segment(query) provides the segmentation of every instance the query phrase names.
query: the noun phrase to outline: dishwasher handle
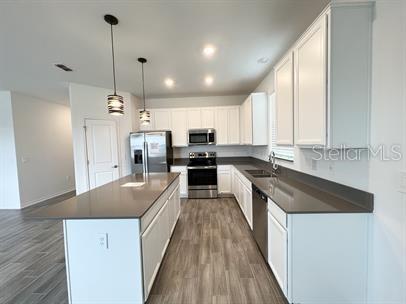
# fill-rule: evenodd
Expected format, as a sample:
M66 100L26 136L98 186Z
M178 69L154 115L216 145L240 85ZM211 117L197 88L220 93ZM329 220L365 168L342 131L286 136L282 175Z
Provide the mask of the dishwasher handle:
M258 197L262 200L267 202L267 197L264 193L263 195L263 192L259 190L256 186L252 185L252 189Z

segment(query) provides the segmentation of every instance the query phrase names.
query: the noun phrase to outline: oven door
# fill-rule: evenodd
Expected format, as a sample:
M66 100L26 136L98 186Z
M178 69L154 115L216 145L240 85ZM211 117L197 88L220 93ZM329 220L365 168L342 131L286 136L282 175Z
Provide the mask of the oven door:
M217 197L217 166L193 166L188 168L188 194L189 198L212 198Z

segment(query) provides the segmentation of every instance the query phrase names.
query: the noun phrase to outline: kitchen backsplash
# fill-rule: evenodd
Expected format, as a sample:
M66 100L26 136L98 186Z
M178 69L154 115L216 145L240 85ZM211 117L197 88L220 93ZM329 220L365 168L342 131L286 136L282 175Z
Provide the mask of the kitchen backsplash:
M174 154L174 158L189 158L189 152L201 152L212 151L217 152L217 157L233 157L250 156L249 147L245 146L219 146L201 145L203 146L180 147L173 149Z

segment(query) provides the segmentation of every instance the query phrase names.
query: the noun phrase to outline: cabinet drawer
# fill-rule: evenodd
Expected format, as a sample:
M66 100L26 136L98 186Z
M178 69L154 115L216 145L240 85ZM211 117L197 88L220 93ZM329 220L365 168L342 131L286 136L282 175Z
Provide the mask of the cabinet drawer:
M170 171L173 172L187 173L187 169L186 166L171 166Z
M231 165L218 165L217 168L218 171L223 172L231 172Z
M286 229L287 227L287 214L274 202L269 198L268 199L268 210L277 221Z

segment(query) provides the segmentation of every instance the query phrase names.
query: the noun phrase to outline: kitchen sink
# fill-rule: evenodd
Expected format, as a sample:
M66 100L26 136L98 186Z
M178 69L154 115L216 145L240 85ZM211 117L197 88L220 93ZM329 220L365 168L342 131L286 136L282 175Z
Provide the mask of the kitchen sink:
M273 177L274 175L270 172L263 170L244 170L253 177L256 178L262 178Z

